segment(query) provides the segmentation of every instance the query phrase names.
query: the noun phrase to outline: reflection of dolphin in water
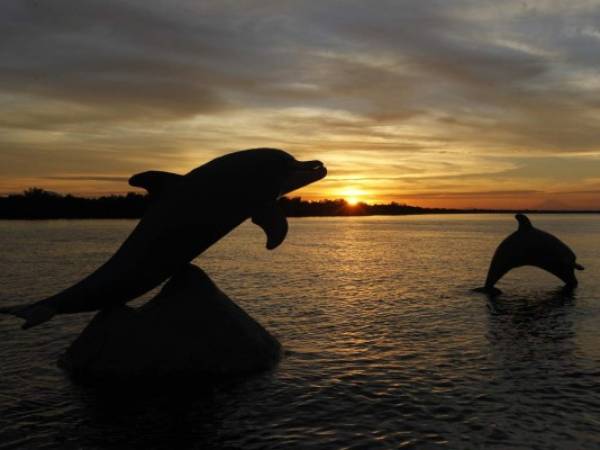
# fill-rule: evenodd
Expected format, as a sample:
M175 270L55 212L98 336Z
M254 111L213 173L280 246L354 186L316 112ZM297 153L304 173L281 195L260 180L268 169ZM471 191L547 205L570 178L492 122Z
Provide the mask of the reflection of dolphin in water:
M494 286L507 272L514 268L528 265L538 267L551 273L566 283L566 287L574 288L578 283L573 270L584 270L582 266L576 263L576 256L570 248L556 237L544 231L535 228L525 214L516 214L516 218L519 224L519 229L507 237L497 248L491 262L484 288L478 288L477 291L493 293L501 293Z
M320 161L299 162L286 152L274 149L254 149L229 154L215 159L184 175L155 171L145 172L131 177L130 184L148 189L152 201L145 215L116 253L103 265L90 275L74 285L55 295L32 304L0 309L2 313L13 314L26 320L22 328L28 328L51 319L54 315L98 310L129 301L149 291L183 268L192 260L248 218L264 229L267 235L267 249L274 249L284 240L287 232L287 220L275 202L280 196L323 178L327 171Z

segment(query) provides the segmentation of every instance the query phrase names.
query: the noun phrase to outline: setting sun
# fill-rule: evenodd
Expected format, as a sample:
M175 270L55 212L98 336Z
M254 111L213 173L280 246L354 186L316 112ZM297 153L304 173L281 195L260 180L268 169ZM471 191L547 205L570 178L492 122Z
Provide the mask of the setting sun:
M365 201L364 197L366 193L362 190L354 187L348 187L339 191L339 194L349 205L354 206L361 202Z

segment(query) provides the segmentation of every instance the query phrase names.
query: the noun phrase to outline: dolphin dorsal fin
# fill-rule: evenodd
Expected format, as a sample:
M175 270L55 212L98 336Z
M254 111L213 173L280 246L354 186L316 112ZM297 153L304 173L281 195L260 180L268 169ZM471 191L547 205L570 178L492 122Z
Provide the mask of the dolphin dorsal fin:
M288 223L285 214L279 205L275 202L271 202L258 209L252 216L252 222L261 227L267 235L267 241L266 248L270 250L274 249L282 243L287 235L288 227Z
M151 197L155 198L167 187L182 179L184 176L173 173L160 171L146 171L132 176L129 180L129 185L143 188L147 190Z
M530 229L534 228L531 222L527 216L523 214L516 214L515 217L519 224L519 226L518 230L521 231Z

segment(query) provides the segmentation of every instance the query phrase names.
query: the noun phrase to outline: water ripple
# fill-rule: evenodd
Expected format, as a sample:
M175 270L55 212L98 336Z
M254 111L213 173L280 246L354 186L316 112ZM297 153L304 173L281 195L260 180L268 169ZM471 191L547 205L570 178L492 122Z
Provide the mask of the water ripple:
M599 250L600 225L591 216L544 216L535 219L542 227L556 232L575 249L587 268L574 297L561 294L558 281L536 269L518 269L499 284L506 293L493 301L469 289L481 285L491 255L498 241L515 227L510 217L482 216L310 219L291 220L288 241L276 252L265 252L262 232L248 223L197 260L227 293L278 336L287 351L282 363L272 371L244 380L210 387L198 384L141 386L123 391L77 387L54 365L58 356L91 317L60 317L29 332L20 332L16 319L6 318L0 324L0 350L4 358L0 371L0 448L243 448L247 449L334 448L497 448L534 449L567 448L594 449L600 447L600 304ZM0 222L2 305L50 294L80 278L106 259L133 227L133 221L52 221L48 222Z

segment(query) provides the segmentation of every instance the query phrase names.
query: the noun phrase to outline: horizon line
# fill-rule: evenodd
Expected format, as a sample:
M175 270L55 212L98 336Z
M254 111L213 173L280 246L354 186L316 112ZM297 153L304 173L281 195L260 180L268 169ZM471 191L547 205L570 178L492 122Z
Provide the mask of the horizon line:
M386 203L360 201L354 204L343 198L331 198L307 199L300 196L289 196L288 195L280 197L289 201L297 199L301 202L309 203L341 202L350 210L356 210L362 207L384 207L395 206L413 208L428 211L444 211L449 213L454 212L458 213L462 212L479 213L513 213L517 212L532 213L600 213L600 208L596 209L553 209L546 209L534 207L522 208L498 208L466 207L462 208L450 207L430 207L414 205L393 200ZM94 196L85 196L80 194L64 193L48 190L36 187L30 187L20 192L0 193L0 198L4 198L24 196L31 191L37 191L41 193L55 195L62 198L69 197L78 199L95 200L110 197L125 197L132 195L147 197L147 193L136 191L102 194ZM378 214L366 214L364 215L376 215Z

